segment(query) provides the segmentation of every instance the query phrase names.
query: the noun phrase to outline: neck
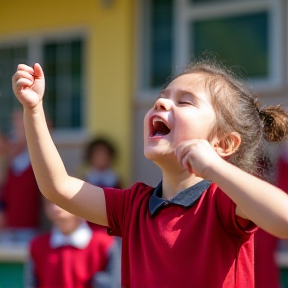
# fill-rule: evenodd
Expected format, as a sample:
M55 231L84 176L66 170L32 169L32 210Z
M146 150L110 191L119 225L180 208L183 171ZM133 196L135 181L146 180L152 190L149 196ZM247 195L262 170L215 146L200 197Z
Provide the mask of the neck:
M187 171L182 170L177 172L173 171L173 173L167 171L163 171L162 192L162 198L169 200L170 199L174 196L181 191L194 185L203 180L202 178L198 177L194 174L192 174Z
M169 200L174 196L181 191L194 185L203 180L202 178L198 177L193 173L190 173L180 165L176 159L174 154L169 157L165 157L165 159L161 158L161 161L153 161L162 171L162 195L163 199Z
M77 219L66 219L60 220L55 222L55 226L65 235L69 235L75 231L84 221L84 220L80 218L75 218Z

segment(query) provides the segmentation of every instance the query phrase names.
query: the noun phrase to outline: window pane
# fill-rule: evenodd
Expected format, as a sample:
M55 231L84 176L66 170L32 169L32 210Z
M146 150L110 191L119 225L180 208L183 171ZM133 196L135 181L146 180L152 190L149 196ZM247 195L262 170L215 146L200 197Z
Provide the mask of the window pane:
M51 43L44 45L44 63L46 79L46 86L45 105L48 112L48 116L52 121L55 128L79 128L82 124L81 120L82 116L81 112L82 110L80 98L82 99L81 95L82 83L82 40L73 40L73 41L57 43Z
M151 3L151 49L150 47L151 55L151 61L150 65L151 69L149 85L153 87L158 87L164 85L171 73L172 67L172 0L152 0Z
M208 20L202 20L193 22L191 25L194 37L192 40L192 45L195 57L205 50L216 52L221 59L225 60L227 65L237 65L243 67L247 73L247 77L267 77L269 68L268 65L268 55L269 51L268 46L269 39L268 30L268 26L269 16L267 11L245 15Z
M17 47L0 48L0 128L1 132L8 133L11 128L11 115L12 111L20 106L20 105L13 92L11 85L11 77L15 72L19 63L27 63L27 46L19 46Z
M189 0L193 3L197 3L195 4L201 3L199 4L206 3L215 3L219 2L217 3L222 2L233 2L240 1L238 0ZM247 1L249 0L239 0L241 1Z

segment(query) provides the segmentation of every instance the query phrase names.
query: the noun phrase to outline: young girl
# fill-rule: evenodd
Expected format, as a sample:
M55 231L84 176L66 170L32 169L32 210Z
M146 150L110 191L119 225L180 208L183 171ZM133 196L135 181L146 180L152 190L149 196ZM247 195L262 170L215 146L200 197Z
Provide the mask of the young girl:
M122 237L122 286L127 287L166 287L212 287L241 288L254 287L253 246L253 233L258 225L278 237L288 238L288 198L283 191L254 176L257 171L258 154L262 148L263 139L270 141L278 141L287 136L288 117L284 109L278 106L263 108L242 83L223 67L214 62L202 61L192 66L183 74L174 79L161 94L144 118L144 150L145 156L155 162L163 172L163 179L155 189L142 183L137 183L129 189L102 188L91 185L68 175L48 131L43 108L44 75L39 63L32 68L21 63L13 77L13 91L24 107L24 118L27 138L34 170L42 193L49 199L70 212L88 220L108 227L110 234Z

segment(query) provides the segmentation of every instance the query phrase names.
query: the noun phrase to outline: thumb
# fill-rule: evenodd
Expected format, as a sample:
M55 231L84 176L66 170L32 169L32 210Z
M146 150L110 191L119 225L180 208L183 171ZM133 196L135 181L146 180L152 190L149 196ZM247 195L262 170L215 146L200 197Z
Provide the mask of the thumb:
M44 78L44 73L42 69L42 68L39 63L35 63L33 67L34 71L34 77L37 78Z

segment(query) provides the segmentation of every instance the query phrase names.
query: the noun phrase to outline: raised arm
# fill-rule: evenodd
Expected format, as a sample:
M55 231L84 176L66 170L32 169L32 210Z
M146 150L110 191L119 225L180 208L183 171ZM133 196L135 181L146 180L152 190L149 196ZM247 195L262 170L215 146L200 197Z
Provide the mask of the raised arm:
M274 186L247 173L235 166L229 163L220 157L206 140L199 140L194 140L181 143L176 150L176 155L180 163L191 172L205 179L210 180L218 185L237 205L236 214L244 218L249 219L257 225L268 232L280 238L288 238L288 196L281 190Z
M40 189L43 195L50 200L75 215L101 225L107 225L106 207L104 194L102 189L91 185L81 180L68 175L61 158L54 144L47 126L43 106L43 98L45 87L44 75L40 64L35 64L33 68L23 64L20 64L12 79L12 84L13 90L18 99L23 106L24 112L24 123L26 135L32 166Z

